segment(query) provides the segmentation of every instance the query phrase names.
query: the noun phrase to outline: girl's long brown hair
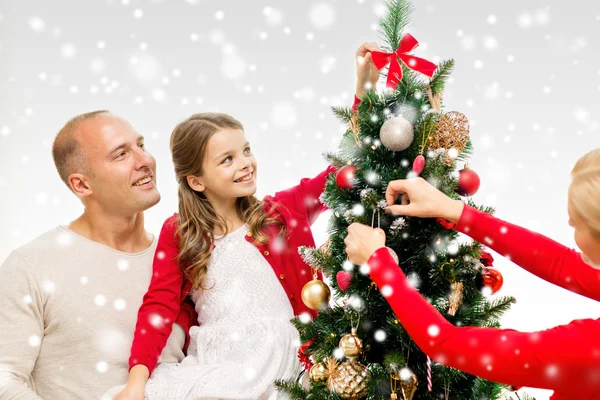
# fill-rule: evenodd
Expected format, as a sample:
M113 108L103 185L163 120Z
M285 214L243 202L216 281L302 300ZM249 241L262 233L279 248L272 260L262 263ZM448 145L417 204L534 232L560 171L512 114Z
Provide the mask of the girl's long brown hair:
M204 289L202 285L208 270L208 264L214 239L213 232L216 228L227 235L228 231L225 220L219 216L203 193L192 190L187 181L187 176L201 176L203 172L203 164L208 141L218 130L227 128L243 130L242 124L231 116L220 113L199 113L191 116L176 126L171 136L170 145L175 172L178 183L178 205L179 211L177 235L180 239L179 264L185 278L190 281L195 289ZM248 225L256 244L266 244L270 238L261 230L266 224L278 224L281 231L285 235L285 227L281 221L265 213L262 202L253 195L236 199L236 208L239 216Z

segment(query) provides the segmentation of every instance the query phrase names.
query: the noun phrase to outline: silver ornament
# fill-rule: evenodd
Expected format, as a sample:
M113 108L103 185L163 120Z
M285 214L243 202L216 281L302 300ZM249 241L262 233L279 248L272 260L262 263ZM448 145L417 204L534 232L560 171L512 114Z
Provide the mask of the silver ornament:
M411 123L401 116L395 116L385 121L380 130L380 140L383 145L390 150L395 151L402 151L408 148L414 140L414 129Z
M397 254L392 248L388 247L386 247L388 250L392 258L394 259L395 263L399 265L399 258Z

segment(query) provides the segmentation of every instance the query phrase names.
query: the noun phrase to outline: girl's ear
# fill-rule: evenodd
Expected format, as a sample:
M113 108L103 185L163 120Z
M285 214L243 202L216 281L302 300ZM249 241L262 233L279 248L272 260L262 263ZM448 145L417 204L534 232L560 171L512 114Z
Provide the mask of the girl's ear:
M193 176L188 176L186 177L189 187L193 190L197 192L202 192L205 190L205 186L201 181L199 177Z

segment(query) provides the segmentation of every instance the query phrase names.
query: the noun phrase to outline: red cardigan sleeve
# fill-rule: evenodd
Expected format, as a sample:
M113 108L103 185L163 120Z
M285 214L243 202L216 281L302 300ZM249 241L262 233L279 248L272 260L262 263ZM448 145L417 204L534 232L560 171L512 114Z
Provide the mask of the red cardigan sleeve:
M146 365L151 374L155 367L162 351L172 330L172 325L176 320L180 311L183 277L178 265L177 258L179 251L178 240L176 236L177 216L175 215L165 221L161 231L154 259L152 276L148 291L144 296L142 304L138 312L138 317L129 362L130 368L139 364ZM186 317L183 313L180 318L185 324Z
M276 204L291 205L299 213L306 216L311 225L324 210L328 209L319 199L325 188L327 176L331 173L336 171L335 167L330 165L322 172L314 178L303 178L298 185L286 190L277 193L272 197L266 197L269 201Z
M529 333L491 328L457 327L451 324L424 298L414 289L386 249L382 247L369 258L370 274L405 329L421 350L440 363L486 379L516 386L525 386L552 389L563 394L573 394L574 398L583 393L600 389L600 344L597 339L600 334L600 321L591 319L574 321L569 324L542 331Z
M495 251L508 258L521 267L547 281L584 296L600 301L600 270L595 269L584 262L580 254L542 235L501 220L469 206L465 205L461 216L455 228L457 230L488 246Z

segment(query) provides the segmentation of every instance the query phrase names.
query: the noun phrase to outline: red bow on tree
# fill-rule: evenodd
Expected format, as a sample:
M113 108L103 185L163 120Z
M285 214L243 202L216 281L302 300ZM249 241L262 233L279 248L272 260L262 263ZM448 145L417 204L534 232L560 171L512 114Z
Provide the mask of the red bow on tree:
M301 345L298 351L298 356L302 365L303 365L304 369L308 371L312 368L313 364L310 360L310 353L307 352L308 348L309 347L314 343L315 339L316 338L314 338Z
M421 73L431 78L437 67L435 64L423 59L406 54L417 48L419 44L417 40L411 35L407 33L401 40L398 48L392 53L388 53L376 51L371 52L373 61L376 67L381 70L390 62L386 86L395 89L397 85L403 78L403 72L398 59L399 58L405 66L413 70Z

